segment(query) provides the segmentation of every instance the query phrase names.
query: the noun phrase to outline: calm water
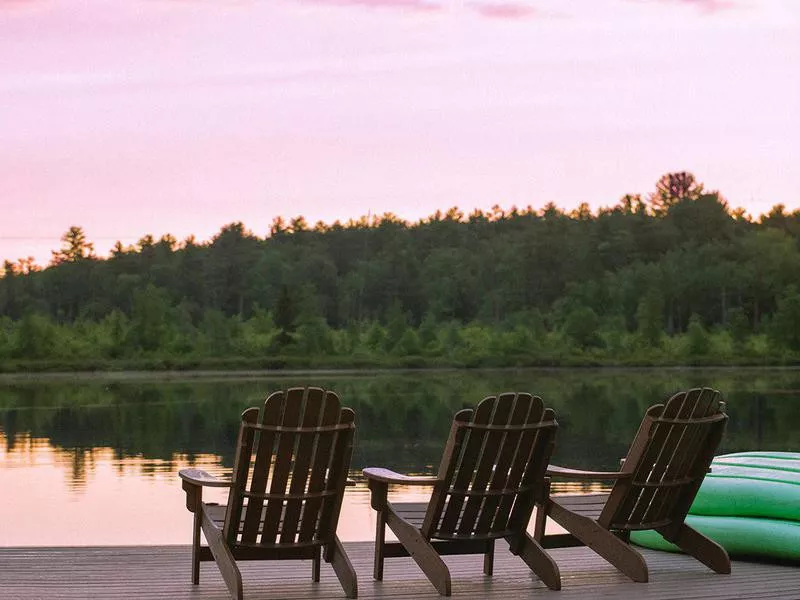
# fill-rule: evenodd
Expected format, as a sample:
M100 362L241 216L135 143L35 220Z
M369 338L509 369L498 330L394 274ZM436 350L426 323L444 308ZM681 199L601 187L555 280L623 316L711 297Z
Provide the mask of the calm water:
M726 397L731 420L720 452L758 449L800 451L800 369L675 370L536 370L269 376L199 376L172 378L134 375L0 379L0 483L4 513L19 516L5 524L0 535L0 545L189 544L191 520L176 473L181 467L198 466L223 475L230 469L240 413L278 388L308 384L334 389L357 414L357 445L352 464L354 478L367 465L386 466L403 472L432 473L437 466L453 413L499 391L515 390L535 392L555 409L560 426L553 463L586 468L613 469L624 455L646 407L683 387L707 385L720 389ZM369 539L374 525L363 483L347 491L339 534L346 540Z

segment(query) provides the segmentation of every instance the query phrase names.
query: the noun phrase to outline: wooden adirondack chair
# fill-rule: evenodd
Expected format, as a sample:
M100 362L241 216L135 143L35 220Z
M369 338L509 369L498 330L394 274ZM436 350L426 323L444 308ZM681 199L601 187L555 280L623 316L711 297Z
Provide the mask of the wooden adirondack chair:
M627 543L631 530L653 529L718 573L730 573L730 559L723 548L684 523L684 519L709 468L715 451L722 437L727 421L721 394L713 389L703 388L677 393L665 403L649 407L619 472L597 472L568 469L551 465L547 470L549 476L583 480L615 480L610 494L601 496L549 496L542 510L537 510L534 536L546 548L580 545L588 546L633 580L643 582L648 581L648 569L643 557ZM546 515L550 517L570 534L544 536Z
M325 560L331 563L347 596L357 598L357 576L337 536L336 530L353 447L354 413L350 408L342 408L336 393L316 388L295 388L273 393L267 398L261 411L255 407L243 412L231 481L223 481L197 469L180 470L188 510L194 513L192 568L192 583L199 584L199 561L215 560L232 597L237 600L243 598L242 579L235 560L312 559L312 579L319 582L321 549ZM227 507L202 502L202 486L230 487ZM201 528L209 546L200 545Z
M506 393L486 398L474 410L464 409L455 415L437 477L407 477L382 468L363 469L371 492L371 505L377 512L374 578L381 581L385 557L412 556L441 595L449 596L451 592L450 574L439 554L484 554L484 574L492 575L495 539L506 538L513 554L520 556L550 589L560 589L560 575L556 563L526 531L535 502L544 500L544 473L553 449L557 424L552 410L543 408L542 399L523 393ZM387 497L389 484L416 485L433 485L433 492L420 524L413 516L415 505L390 504ZM392 530L400 542L385 542L385 525Z

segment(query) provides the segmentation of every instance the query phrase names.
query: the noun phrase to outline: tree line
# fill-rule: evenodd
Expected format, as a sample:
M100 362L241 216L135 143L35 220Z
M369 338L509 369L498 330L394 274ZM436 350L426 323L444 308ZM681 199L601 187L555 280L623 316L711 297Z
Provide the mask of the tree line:
M151 368L209 366L374 366L586 364L785 363L800 359L800 210L788 213L782 204L757 219L729 206L720 192L707 190L690 172L664 174L650 195L626 195L616 205L593 212L584 204L568 213L551 203L542 208L476 210L466 216L456 207L410 224L392 214L310 226L303 217L274 219L266 238L255 235L239 222L226 225L209 242L146 235L131 247L117 242L108 258L98 258L81 227L71 227L46 269L28 259L4 262L0 287L0 369L104 367L116 365Z

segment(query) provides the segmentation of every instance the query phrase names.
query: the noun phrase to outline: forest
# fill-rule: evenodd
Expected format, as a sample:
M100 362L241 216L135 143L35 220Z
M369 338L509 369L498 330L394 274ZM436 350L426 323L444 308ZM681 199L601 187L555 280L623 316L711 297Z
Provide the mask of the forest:
M800 364L800 209L790 213L780 204L757 219L729 206L720 192L708 190L689 172L664 174L651 193L626 195L615 205L592 212L586 203L567 213L551 203L541 209L495 208L466 215L454 207L411 224L391 214L328 224L275 217L263 239L238 222L225 225L210 241L144 235L133 247L117 242L107 258L100 258L80 226L70 227L46 268L28 258L4 262L0 282L0 371L124 369L433 367L484 367L556 365L719 365Z

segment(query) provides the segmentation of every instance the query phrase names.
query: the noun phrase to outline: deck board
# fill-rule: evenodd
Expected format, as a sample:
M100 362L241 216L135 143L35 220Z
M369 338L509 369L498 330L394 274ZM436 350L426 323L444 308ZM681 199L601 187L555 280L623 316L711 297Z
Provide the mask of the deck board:
M646 584L632 582L586 548L564 548L550 551L561 569L563 587L560 592L549 591L501 542L498 546L494 577L482 576L480 556L456 556L444 558L451 569L454 597L468 599L523 597L575 600L589 598L616 598L633 600L766 598L793 599L800 597L800 566L734 561L731 575L717 575L693 559L680 555L643 550L650 569L651 581ZM0 548L1 600L81 599L147 599L225 600L229 597L214 562L202 563L200 586L190 584L190 548L186 546L131 547ZM330 565L323 564L321 582L311 583L311 561L241 562L246 598L250 600L345 598ZM365 599L386 599L440 598L410 558L387 559L384 582L372 580L372 545L369 541L344 544L359 576L359 597Z

